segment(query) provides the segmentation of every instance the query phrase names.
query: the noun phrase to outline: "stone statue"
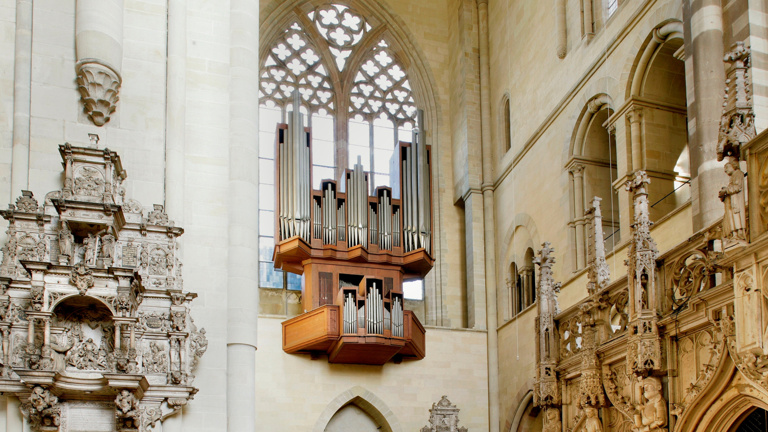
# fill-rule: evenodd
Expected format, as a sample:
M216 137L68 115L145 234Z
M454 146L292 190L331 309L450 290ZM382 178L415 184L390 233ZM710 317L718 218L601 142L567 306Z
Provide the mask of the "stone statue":
M58 234L59 260L59 264L71 264L71 258L73 255L73 249L74 237L66 221L61 221L61 227Z
M83 239L85 250L84 259L86 266L94 266L96 261L97 249L98 238L92 234L90 232L87 237Z
M723 231L726 238L746 241L746 218L744 188L744 173L740 170L739 161L735 158L731 157L725 165L724 169L729 178L729 183L719 191L719 197L724 204L725 208L725 214L723 220Z
M667 411L667 404L661 394L662 387L661 380L657 377L648 377L642 380L643 394L647 403L636 405L634 416L635 432L667 432L666 428L668 420Z
M585 432L603 432L603 427L601 422L598 416L598 412L597 408L590 406L585 406L583 409L585 413L586 417L584 429Z
M559 409L554 407L550 407L546 409L543 427L541 432L562 432L562 422L561 424Z

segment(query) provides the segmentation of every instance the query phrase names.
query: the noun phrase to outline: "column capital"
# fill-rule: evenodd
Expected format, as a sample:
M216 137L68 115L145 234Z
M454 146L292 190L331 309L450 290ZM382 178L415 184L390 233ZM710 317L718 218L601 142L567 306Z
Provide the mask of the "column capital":
M626 115L630 122L631 123L639 123L643 115L643 107L638 105L632 105L627 111Z
M569 172L576 177L581 177L585 168L585 166L581 164L572 164L568 169Z

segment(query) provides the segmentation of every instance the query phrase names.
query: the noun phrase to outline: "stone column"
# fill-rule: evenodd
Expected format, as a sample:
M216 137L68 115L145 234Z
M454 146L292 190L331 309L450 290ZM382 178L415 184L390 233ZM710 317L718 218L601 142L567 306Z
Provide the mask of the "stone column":
M166 212L175 220L178 225L184 226L185 143L186 83L186 21L187 17L186 0L168 0L168 27L166 109L166 120L165 205Z
M467 301L467 326L476 329L485 329L487 324L486 319L486 314L485 271L486 262L485 257L485 252L483 202L483 195L472 189L464 198L465 226L465 239Z
M627 118L630 124L630 142L632 158L631 157L632 164L631 169L632 171L644 169L645 151L645 147L642 138L641 124L643 112L642 107L634 106L627 111Z
M121 82L122 51L123 45L123 0L77 0L75 30L77 62L77 81L86 113L96 126L102 126L109 121L111 114L115 111Z
M556 52L559 59L564 59L567 53L567 48L566 5L566 0L555 0L555 9L557 32L557 45Z
M258 269L258 160L259 116L258 89L259 63L258 59L259 37L259 3L248 0L231 0L230 5L230 90L229 202L227 320L227 428L233 431L254 431L256 423L254 410L255 398L255 358L257 339L259 274Z
M692 184L693 231L695 232L710 225L723 214L723 206L717 198L720 187L725 183L722 165L715 161L723 99L723 91L725 83L722 9L721 0L685 0L683 7L685 23L691 30L685 32L685 45L686 67L693 68L694 93L693 98L688 96L689 143Z
M584 217L584 184L583 179L584 165L574 165L570 170L573 176L574 186L573 192L574 196L574 207L575 219L574 221L576 233L576 261L577 265L575 270L581 269L586 265L584 244L585 246Z
M31 62L33 9L32 0L16 0L16 9L15 49L14 60L14 92L12 148L11 183L10 198L18 196L22 190L27 190L29 185L30 108L31 104Z

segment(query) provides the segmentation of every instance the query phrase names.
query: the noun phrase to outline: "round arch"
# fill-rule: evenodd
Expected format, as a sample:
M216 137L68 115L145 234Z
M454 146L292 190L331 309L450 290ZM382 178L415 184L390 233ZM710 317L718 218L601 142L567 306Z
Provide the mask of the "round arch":
M373 393L360 386L355 386L337 396L325 407L312 430L314 432L323 432L335 414L346 406L352 404L363 411L382 426L381 432L403 432L402 426L394 414L384 402Z

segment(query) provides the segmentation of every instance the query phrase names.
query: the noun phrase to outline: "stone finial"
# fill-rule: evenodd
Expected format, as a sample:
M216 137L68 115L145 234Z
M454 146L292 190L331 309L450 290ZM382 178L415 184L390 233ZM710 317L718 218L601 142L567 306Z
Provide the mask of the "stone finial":
M552 270L555 260L553 254L554 250L549 242L545 242L534 261L539 267L537 282L538 298L537 302L538 314L538 326L536 330L538 338L537 363L537 374L534 392L534 405L544 407L560 406L560 392L556 374L557 360L557 331L555 325L555 317L559 312L557 297L560 288L560 284L554 281Z
M32 192L27 190L22 190L22 195L16 199L16 208L18 211L30 213L36 213L39 207L38 202L34 197Z
M108 122L112 113L116 110L116 106L119 99L118 95L121 85L121 78L118 72L106 65L93 61L89 61L78 64L77 71L77 81L78 87L84 106L85 111L96 126L102 126Z
M594 196L591 208L586 211L588 235L587 253L588 277L589 282L587 287L590 295L606 287L610 280L610 274L605 255L605 248L603 234L603 227L602 216L600 206L601 198Z
M727 157L734 157L740 161L740 148L749 141L756 136L754 117L750 71L751 65L751 50L741 42L737 42L733 46L731 51L724 56L724 61L730 66L726 72L726 85L717 148L717 160L721 161Z

